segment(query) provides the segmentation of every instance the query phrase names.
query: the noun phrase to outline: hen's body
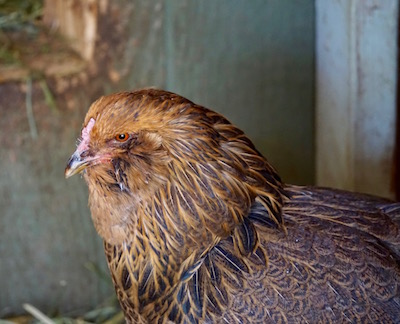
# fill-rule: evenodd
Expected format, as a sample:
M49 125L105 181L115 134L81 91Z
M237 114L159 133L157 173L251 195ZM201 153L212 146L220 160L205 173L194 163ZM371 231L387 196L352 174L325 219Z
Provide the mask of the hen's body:
M71 175L84 169L89 188L92 217L97 230L104 240L107 259L119 300L128 322L168 322L282 323L400 322L400 204L373 197L336 190L283 185L273 169L243 133L221 116L174 94L158 90L143 90L131 93L122 93L102 98L91 106L85 121L81 142L69 163L65 174Z
M138 320L133 311L136 305L129 300L138 294L139 302L146 319L155 322L164 317L178 323L187 321L238 323L355 323L400 323L399 216L400 207L369 196L355 195L348 192L326 189L289 186L285 189L291 198L284 200L283 211L286 231L271 226L270 222L261 220L260 216L269 219L264 210L255 208L248 218L248 223L238 230L235 239L243 244L243 252L230 237L220 242L209 252L197 270L193 270L191 276L167 293L168 281L157 286L145 275L140 279L139 269L131 272L138 280L139 289L133 286L121 266L132 263L132 255L147 255L150 251L132 252L132 245L122 245L117 247L106 244L106 252L116 289L122 306L132 321ZM159 304L151 294L165 295ZM139 291L149 279L149 290ZM257 246L255 239L258 235L259 241ZM161 281L168 279L161 275Z

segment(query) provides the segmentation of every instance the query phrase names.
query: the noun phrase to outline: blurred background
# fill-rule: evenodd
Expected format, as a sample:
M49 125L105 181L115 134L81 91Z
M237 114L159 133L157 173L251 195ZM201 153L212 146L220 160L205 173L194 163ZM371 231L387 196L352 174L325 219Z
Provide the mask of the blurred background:
M103 322L117 313L113 290L104 258L102 244L93 227L87 205L87 189L81 177L64 180L64 167L75 146L86 111L92 102L102 95L118 91L153 86L179 93L197 103L221 112L246 132L260 150L278 170L284 181L289 183L330 186L399 199L399 172L398 37L398 0L358 0L201 0L146 0L0 0L0 318L22 322L30 318L16 316L39 311L60 321L78 317L87 321Z

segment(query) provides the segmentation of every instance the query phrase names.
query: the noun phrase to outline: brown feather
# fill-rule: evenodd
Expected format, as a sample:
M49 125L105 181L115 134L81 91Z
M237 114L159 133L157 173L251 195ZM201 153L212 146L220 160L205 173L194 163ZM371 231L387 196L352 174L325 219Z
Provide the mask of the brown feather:
M284 323L399 322L400 304L400 204L370 196L330 189L283 185L275 170L257 150L244 133L217 113L197 105L178 95L160 90L149 89L103 96L91 106L85 120L81 143L71 159L66 170L67 177L82 170L89 189L89 201L94 225L102 238L109 267L119 300L128 322L137 323L157 322L262 323ZM116 141L118 134L130 134L126 142Z

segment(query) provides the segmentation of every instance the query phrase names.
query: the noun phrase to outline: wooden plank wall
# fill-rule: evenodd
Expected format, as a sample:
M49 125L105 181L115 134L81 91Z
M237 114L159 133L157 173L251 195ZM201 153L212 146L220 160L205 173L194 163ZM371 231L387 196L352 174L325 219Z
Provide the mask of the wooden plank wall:
M104 258L101 243L92 226L87 206L87 193L83 180L78 177L65 181L63 175L64 164L74 148L84 114L92 100L103 93L147 86L157 86L180 93L199 103L220 111L245 130L280 172L286 181L312 184L314 171L313 123L314 51L314 0L255 0L249 1L229 0L111 1L101 0L99 10L97 41L87 72L78 78L49 81L60 105L60 112L51 112L45 102L38 86L34 86L35 97L33 110L37 122L38 138L34 141L30 138L25 109L25 94L23 86L9 85L0 87L0 207L2 212L0 219L0 316L21 311L21 304L28 301L45 312L81 312L96 305L112 293L110 287L85 268L86 261L91 261L104 267Z

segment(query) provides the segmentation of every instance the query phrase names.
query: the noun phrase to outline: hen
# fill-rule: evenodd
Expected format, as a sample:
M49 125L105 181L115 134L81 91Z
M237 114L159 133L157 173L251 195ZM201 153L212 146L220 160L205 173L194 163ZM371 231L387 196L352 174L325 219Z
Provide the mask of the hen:
M105 96L93 103L86 116L79 145L69 161L65 171L66 178L82 171L89 188L89 203L96 230L103 239L106 256L119 301L129 323L165 322L191 323L400 323L400 204L371 196L330 189L284 185L274 169L257 150L245 134L219 114L195 104L181 96L161 90L148 89Z

